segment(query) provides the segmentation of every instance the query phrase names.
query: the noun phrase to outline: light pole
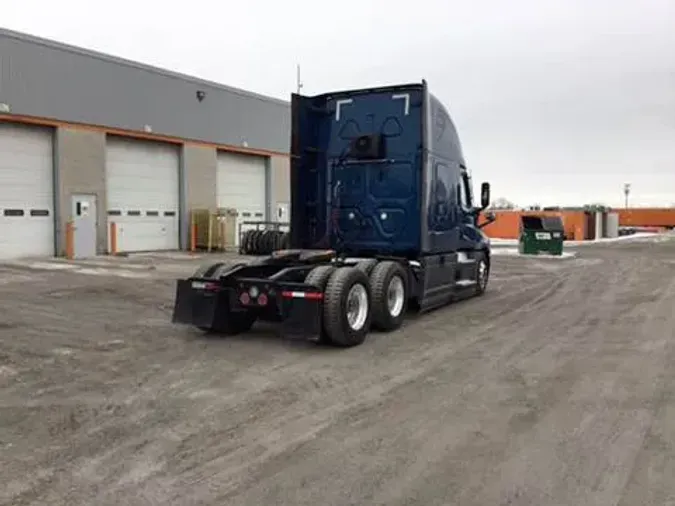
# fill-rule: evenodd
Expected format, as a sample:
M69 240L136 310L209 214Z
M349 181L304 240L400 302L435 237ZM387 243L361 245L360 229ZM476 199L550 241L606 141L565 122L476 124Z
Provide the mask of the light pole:
M625 183L624 186L625 206L625 208L628 208L628 201L631 188L631 184L629 183Z

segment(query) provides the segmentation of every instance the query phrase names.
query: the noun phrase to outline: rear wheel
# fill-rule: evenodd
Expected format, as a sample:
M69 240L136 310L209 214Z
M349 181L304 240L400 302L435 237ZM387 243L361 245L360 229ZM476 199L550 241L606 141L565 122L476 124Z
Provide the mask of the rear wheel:
M366 274L357 268L349 267L343 267L335 271L331 276L327 284L324 297L324 309L323 314L326 333L332 343L338 346L349 347L363 344L370 328L371 316L371 298L369 280Z
M193 278L202 278L211 279L214 272L226 264L223 262L216 262L218 263L206 264L202 265L196 269L196 270L192 275Z
M235 263L221 263L219 267L212 272L210 278L214 279L218 279L225 274L230 272L235 269L243 266L248 265L247 263L237 262Z
M489 260L487 256L484 252L479 252L476 257L476 276L475 280L476 282L476 295L483 295L486 291L489 280L490 268L490 264Z
M255 314L249 311L237 312L232 312L228 310L217 314L210 328L202 328L203 331L225 335L234 335L246 332L251 329L257 318Z
M307 284L315 287L322 292L324 292L331 276L335 272L336 267L329 265L323 265L313 268L306 277L304 281ZM331 344L332 342L326 332L325 327L322 321L320 333L319 342L323 344Z
M233 263L221 262L217 262L212 264L206 264L201 266L193 273L192 277L206 279L217 279L226 273L231 271L241 266L248 265L245 263L239 262Z
M373 268L370 278L372 290L373 310L373 326L379 330L388 331L395 330L401 326L406 316L408 299L408 291L407 274L405 270L399 263L390 261L383 261Z
M370 275L375 266L379 263L376 259L365 259L367 260L362 260L358 262L355 266L357 269L362 270L365 274Z
M329 265L324 265L313 268L306 277L304 281L305 283L315 287L323 292L327 285L329 279L336 269L336 267Z

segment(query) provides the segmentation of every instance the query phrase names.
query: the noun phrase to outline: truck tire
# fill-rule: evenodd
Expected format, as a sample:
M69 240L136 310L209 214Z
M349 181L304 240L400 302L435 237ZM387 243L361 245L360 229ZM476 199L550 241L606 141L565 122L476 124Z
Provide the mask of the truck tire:
M243 239L242 237L243 245L243 253L249 256L252 252L252 240L254 231L252 230L248 230L243 233Z
M306 277L304 281L307 284L315 287L325 293L325 291L328 281L337 268L331 265L323 265L313 268ZM324 344L333 344L326 331L325 326L322 321L319 339L319 343Z
M250 230L249 233L250 234L247 243L247 254L250 255L254 255L255 253L255 242L258 231L256 230Z
M192 275L193 278L205 278L210 279L215 271L225 265L224 262L216 262L218 263L205 264L198 267Z
M321 265L311 270L304 280L305 284L311 285L322 291L325 291L327 285L331 275L336 271L336 267L331 265Z
M246 332L251 329L257 318L255 314L248 311L240 312L228 312L219 313L219 317L216 318L210 328L200 328L206 332L224 335L234 335Z
M277 231L274 230L270 230L269 236L267 242L267 246L268 250L267 254L270 254L278 248L276 248L277 240Z
M267 253L266 243L267 241L268 231L266 230L262 230L259 235L258 237L257 244L257 251L256 253L260 255L266 255Z
M476 282L475 295L479 296L485 293L489 281L490 267L489 257L482 251L476 255L476 276L475 280Z
M363 260L357 263L355 267L358 269L363 271L366 275L370 275L374 267L378 264L378 260L374 259L366 259L368 260Z
M268 255L273 251L273 245L274 231L270 230L265 230L263 234L261 242L262 243L261 248L263 254Z
M206 264L201 266L193 273L192 277L207 279L217 279L226 273L234 269L248 264L239 262L233 263L221 262L217 262L212 264Z
M219 267L212 271L209 277L212 279L218 279L225 274L233 270L242 266L248 265L247 263L239 262L233 263L220 263Z
M274 242L273 251L277 251L282 248L281 247L281 243L282 233L278 231L275 231L274 235L273 244Z
M377 264L370 275L370 279L372 294L373 327L383 331L389 331L397 329L401 326L406 316L408 301L408 279L406 271L399 263L391 261L384 261Z
M252 237L252 244L251 253L254 255L260 255L261 253L261 240L263 232L264 231L257 230L253 232Z
M267 255L267 239L269 234L267 230L261 230L258 236L257 243L257 255Z
M371 316L371 304L370 283L367 275L360 270L353 267L343 267L338 269L333 273L328 281L324 294L323 323L328 337L333 345L344 347L352 347L363 343L370 328Z

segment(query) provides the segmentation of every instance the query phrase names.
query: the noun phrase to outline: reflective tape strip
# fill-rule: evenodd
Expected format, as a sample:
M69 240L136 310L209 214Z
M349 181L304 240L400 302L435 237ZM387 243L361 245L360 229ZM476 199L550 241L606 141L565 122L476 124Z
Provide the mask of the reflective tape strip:
M323 298L323 293L319 292L312 292L290 291L282 291L282 297L287 298L300 298L314 300L319 300Z

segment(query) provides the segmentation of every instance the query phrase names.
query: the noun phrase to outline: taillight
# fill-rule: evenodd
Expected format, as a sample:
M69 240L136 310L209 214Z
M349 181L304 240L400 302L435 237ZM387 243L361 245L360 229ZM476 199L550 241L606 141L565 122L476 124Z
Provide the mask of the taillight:
M317 301L323 300L323 292L313 292L291 291L282 291L282 297L288 299L297 298L301 298L311 300L319 300Z
M246 292L242 292L240 295L239 299L241 304L243 305L247 305L250 303L251 299L248 293Z
M259 305L262 306L266 306L268 302L268 298L266 294L265 293L261 293L258 297L257 300Z

